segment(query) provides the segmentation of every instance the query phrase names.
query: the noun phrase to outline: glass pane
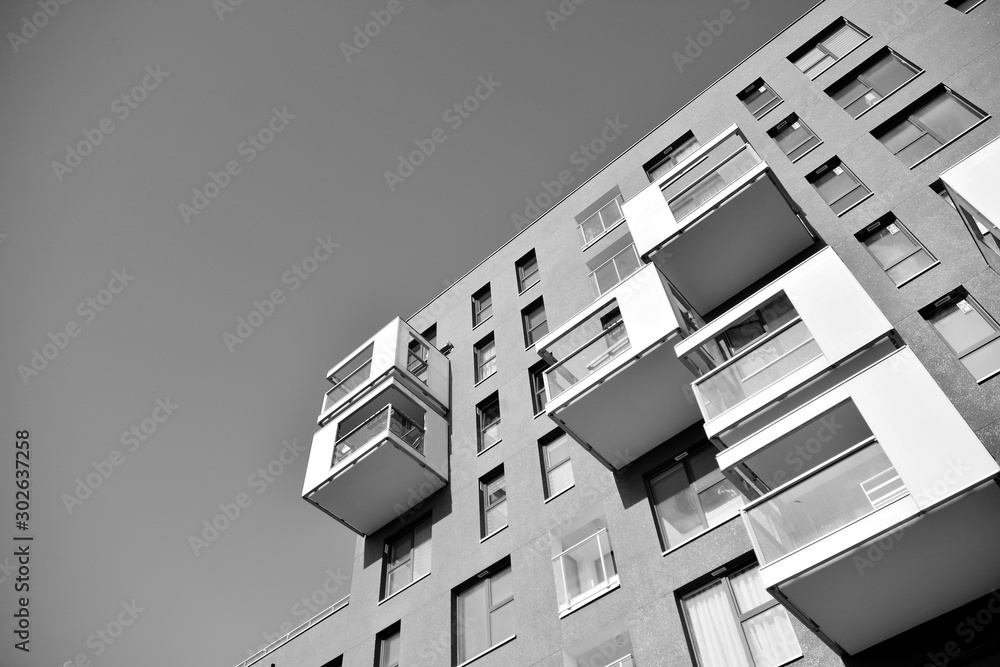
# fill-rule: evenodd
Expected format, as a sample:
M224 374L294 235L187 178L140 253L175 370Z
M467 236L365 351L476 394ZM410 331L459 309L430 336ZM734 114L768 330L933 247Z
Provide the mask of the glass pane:
M668 199L669 206L676 220L682 220L727 187L735 182L760 162L760 158L752 149L744 148L740 153L711 173L705 176L702 181L689 190L672 201ZM713 151L713 157L721 159L727 154L718 152L718 148L726 144L728 140ZM666 197L669 191L675 192L681 189L672 185L664 193ZM684 176L680 181L686 181L688 177Z
M598 337L577 350L548 372L549 388L552 399L631 348L624 324L619 317L616 323L606 327ZM596 322L588 321L585 328L580 329L580 333L591 332ZM573 335L574 340L578 337Z
M879 139L889 150L895 154L914 142L925 132L909 121L905 121L885 132Z
M395 567L405 560L409 558L412 546L412 535L408 534L393 544L391 550L391 559L388 567Z
M743 622L743 628L756 667L776 667L800 656L801 650L788 616L787 610L780 606L775 606Z
M724 479L698 494L706 519L709 528L716 526L737 515L743 504L743 499L737 488L728 479Z
M674 546L703 531L706 527L703 521L698 501L693 490L689 485L686 473L683 466L678 466L651 481L651 490L662 537L667 547Z
M497 479L487 483L486 488L486 496L488 506L492 506L506 499L505 484L505 478L502 476Z
M589 539L567 551L555 561L557 585L559 581L558 569L560 562L566 577L563 582L565 592L563 608L570 607L596 590L605 586L616 573L614 562L611 553L610 542L605 531L601 531Z
M456 603L456 613L458 624L456 629L458 661L463 662L475 656L489 648L487 618L488 611L487 602L487 582L482 581L458 595Z
M915 243L893 223L883 227L863 241L876 259L883 268L893 265L901 259L911 254L917 247Z
M751 667L741 639L724 580L720 580L703 590L683 601L690 631L700 667Z
M962 362L978 381L996 372L1000 367L1000 339L997 339L962 358Z
M571 461L568 460L563 463L550 470L547 475L548 481L548 492L550 496L557 494L573 485L574 481Z
M495 645L515 635L514 603L509 603L490 613L490 629L491 645Z
M591 216L581 224L581 228L584 239L584 243L589 243L604 232L604 227L599 214L595 214Z
M931 130L940 141L947 142L954 138L979 121L982 116L975 113L946 92L937 97L925 106L916 111L913 116Z
M620 281L617 268L614 262L607 262L597 269L594 273L595 278L597 281L599 292L602 295L617 285Z
M915 70L890 53L866 71L864 75L871 83L876 90L883 95L887 95L907 82L915 74Z
M907 166L912 166L936 150L943 144L929 134L925 134L909 146L896 154Z
M754 567L729 578L732 586L738 609L740 614L745 614L768 602L773 602L771 595L767 593L761 581L758 567Z
M487 536L508 525L507 512L507 507L505 501L489 509L486 514L486 530Z
M857 180L848 172L841 167L834 167L826 172L814 181L814 185L822 197L829 204L835 202L853 190L858 184Z
M796 160L820 143L819 139L814 136L810 136L804 143L787 154L790 160Z
M400 655L400 637L399 633L395 633L382 639L380 650L380 667L391 667L399 664Z
M624 218L616 198L603 207L600 211L600 214L604 224L604 228L608 229Z
M570 458L570 450L568 442L568 436L563 435L556 440L546 445L544 449L547 469L551 469Z
M852 206L866 198L871 192L864 186L860 184L846 196L831 205L831 209L838 215L850 209Z
M781 149L787 154L796 148L811 136L811 132L803 125L798 120L791 123L774 138Z
M413 576L411 563L407 562L406 564L399 567L389 573L388 578L386 595L390 595L398 591L413 581Z
M620 253L614 259L614 263L617 264L619 276L623 279L629 276L640 268L640 263L634 245L633 244Z
M795 64L801 71L805 72L816 65L822 60L827 57L824 53L817 48L813 48L797 60Z
M946 308L933 316L930 321L940 335L947 341L956 352L961 353L994 334L995 330L991 323L977 310L963 300Z
M861 97L847 106L846 111L853 117L857 118L863 112L875 104L882 99L882 95L875 90L869 90Z
M923 271L934 264L935 260L924 250L920 250L887 271L887 275L898 285Z
M511 570L509 567L491 576L490 580L491 594L491 608L495 609L513 598L512 577Z
M430 572L431 566L431 523L427 521L416 529L414 538L415 542L413 551L412 564L414 578L420 577Z
M850 26L845 24L832 35L823 40L823 44L836 58L841 58L865 41L865 37L857 32Z
M742 153L732 159L739 162L741 154L753 156L755 165L760 160L739 135L734 134L728 137L709 151L701 156L690 169L663 189L664 198L669 202L697 182L720 169L719 164L742 149ZM748 167L740 173L745 173Z
M841 107L846 107L861 97L869 90L869 86L863 83L859 79L854 79L843 87L833 92L832 97Z

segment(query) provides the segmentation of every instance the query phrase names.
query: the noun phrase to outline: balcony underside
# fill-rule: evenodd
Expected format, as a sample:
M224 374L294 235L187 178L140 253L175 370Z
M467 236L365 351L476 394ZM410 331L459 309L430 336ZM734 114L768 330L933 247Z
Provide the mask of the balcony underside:
M949 611L969 601L1000 588L1000 487L992 481L915 519L905 518L913 504L901 500L868 517L885 525L876 534L879 539L852 542L852 537L863 531L862 521L761 570L765 585L805 622L812 625L828 643L848 654L854 654ZM814 560L817 552L830 550L833 542L840 545L832 558L797 576L788 576L799 561ZM896 520L893 513L905 516Z
M768 175L764 174L717 209L702 214L701 219L685 227L651 255L661 271L686 298L695 310L705 315L813 244L814 240Z

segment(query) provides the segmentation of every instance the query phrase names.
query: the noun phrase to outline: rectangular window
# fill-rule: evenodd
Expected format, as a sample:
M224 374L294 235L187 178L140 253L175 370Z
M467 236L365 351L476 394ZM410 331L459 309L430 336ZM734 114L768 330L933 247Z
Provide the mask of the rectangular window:
M508 562L499 568L481 573L473 584L457 592L455 598L457 663L462 664L515 636L515 623L513 599L513 585L511 568Z
M811 79L815 79L834 64L866 41L871 36L848 22L841 18L789 56L789 60L793 62L799 69Z
M589 274L596 298L606 293L640 268L641 265L634 243L624 248Z
M986 119L988 115L961 98L947 88L939 87L922 97L898 114L872 131L872 135L880 141L897 157L909 167L913 167Z
M399 667L400 663L400 627L397 623L397 625L378 634L376 638L377 646L377 651L375 663L376 667Z
M557 431L540 441L540 445L544 484L545 499L551 498L568 489L574 485L569 436L560 430Z
M982 307L972 299L964 289L960 288L920 311L922 315L945 341L978 382L985 381L1000 371L1000 326Z
M562 525L550 531L552 562L560 613L566 613L585 604L617 587L619 581L615 559L602 504L597 503L573 517L568 525Z
M838 158L834 159L822 166L806 177L824 200L838 216L845 213L859 203L873 194Z
M755 119L759 119L779 105L783 101L766 83L763 79L758 79L737 95L737 97L744 105L751 112Z
M532 401L533 414L537 416L544 412L546 403L546 393L544 381L544 371L548 368L548 364L544 361L540 361L529 369L529 376Z
M588 245L624 221L624 217L620 205L620 197L615 197L601 208L578 225L584 247Z
M385 571L383 599L396 593L415 581L430 573L431 559L431 522L428 518L385 544Z
M474 328L492 316L492 304L491 289L489 283L472 296L473 324Z
M474 351L475 367L475 380L477 383L489 377L495 373L497 369L496 350L494 334L491 333L475 345Z
M478 451L482 452L500 441L500 425L501 421L499 395L495 392L477 406L477 441Z
M984 2L986 0L946 0L945 4L962 12L967 13Z
M743 504L743 498L737 489L720 471L716 459L717 450L711 446L705 446L691 454L682 453L680 463L649 479L650 496L664 550L672 549L686 542L737 515Z
M523 330L526 348L532 346L538 340L548 333L548 327L543 300L540 298L524 309L522 313Z
M408 346L407 370L423 383L427 383L429 347L415 337L411 336Z
M516 262L516 269L519 293L525 291L535 284L539 282L539 274L537 258L534 250L532 250Z
M889 49L884 49L826 90L828 94L853 117L857 118L920 74L923 70L903 58Z
M795 114L791 114L768 131L769 136L774 140L788 158L793 162L797 161L822 143L812 130Z
M700 148L700 144L690 131L643 166L651 183L654 182L671 171L681 162Z
M764 588L760 579L759 567L755 565L734 574L721 577L682 599L685 624L691 638L697 665L701 667L777 667L803 656L788 614Z
M433 324L423 332L422 331L421 337L431 346L436 348L437 344L437 333L436 324Z
M874 258L898 287L937 264L938 262L896 218L893 214L889 213L856 234L856 238L863 243Z
M498 471L480 481L482 519L482 531L483 537L487 537L508 526L507 515L505 477L502 466Z

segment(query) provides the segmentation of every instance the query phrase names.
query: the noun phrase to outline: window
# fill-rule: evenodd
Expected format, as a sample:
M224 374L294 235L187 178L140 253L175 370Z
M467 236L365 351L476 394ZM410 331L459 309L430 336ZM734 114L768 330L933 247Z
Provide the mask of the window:
M491 289L489 283L472 296L473 324L474 328L492 316L492 306Z
M596 298L606 293L619 284L626 278L637 271L641 265L634 243L625 247L589 274Z
M426 384L428 372L428 363L429 347L412 335L408 344L407 370L421 381Z
M800 657L802 653L786 610L764 589L759 576L759 568L755 565L728 576L723 576L682 599L685 625L690 636L697 664L701 667L777 667Z
M923 70L903 58L889 49L884 49L825 91L853 117L857 118L920 74Z
M654 182L669 172L681 162L700 148L700 144L690 131L643 166L651 183Z
M566 667L636 667L633 658L633 647L627 623L623 620L603 621L596 632L564 647L562 664Z
M737 515L743 504L743 499L736 487L719 470L714 447L707 445L689 455L685 453L679 456L680 463L656 475L649 480L650 494L663 548L672 549Z
M507 518L506 495L505 477L502 465L498 471L480 480L482 520L482 533L485 538L508 526Z
M874 130L872 134L909 167L913 167L986 119L988 115L961 98L947 88L938 87Z
M376 667L399 667L400 663L400 627L398 623L396 625L379 633L376 638L377 646L376 660L375 663Z
M808 175L807 179L838 216L845 213L859 203L872 195L871 191L848 169L842 164L838 158L835 158Z
M431 572L431 520L427 518L405 532L386 542L385 549L385 571L383 599L387 598Z
M863 243L874 258L898 287L937 264L938 262L896 218L893 214L889 213L856 234L856 238Z
M431 346L436 348L437 344L437 333L436 324L433 324L425 330L420 336Z
M834 23L802 47L789 56L789 60L793 62L799 69L811 79L815 79L839 60L859 46L869 38L868 34L841 18Z
M752 114L758 120L775 108L783 101L762 79L758 79L737 95L738 99L743 103Z
M500 425L501 421L499 396L496 392L477 406L477 445L479 453L484 451L500 441Z
M620 197L615 197L593 214L580 223L578 227L582 237L583 245L587 246L625 220L620 205Z
M619 583L616 564L602 504L597 503L575 516L568 525L561 525L550 531L552 563L556 586L559 612L563 615L616 588Z
M574 485L569 436L559 429L540 441L540 448L543 473L545 498L549 499L570 488Z
M536 416L544 412L546 403L546 393L544 381L544 371L548 368L548 364L544 361L540 361L529 369L529 377L532 399L533 414Z
M811 151L822 143L815 134L796 114L792 114L780 122L768 131L769 136L773 139L791 161L795 162Z
M506 563L492 571L480 573L473 584L457 592L455 600L457 663L463 664L494 647L515 637L515 625L512 576L510 564Z
M984 2L986 0L946 0L945 4L962 12L967 13Z
M474 355L476 367L475 372L475 380L477 383L493 375L497 370L495 341L493 333L491 333L475 345L474 351Z
M516 268L519 292L523 292L535 284L539 282L539 273L537 259L534 250L532 250L516 262Z
M1000 326L980 305L973 300L962 287L920 311L922 315L945 341L979 383L1000 372Z
M548 327L543 300L540 298L527 307L522 311L522 317L525 343L526 347L532 346L538 340L548 333Z

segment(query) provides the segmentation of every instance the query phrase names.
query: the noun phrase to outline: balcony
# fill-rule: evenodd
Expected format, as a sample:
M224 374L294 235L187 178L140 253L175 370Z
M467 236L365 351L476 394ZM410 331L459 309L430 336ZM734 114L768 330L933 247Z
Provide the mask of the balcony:
M623 205L623 210L640 257L653 262L699 313L709 313L750 285L760 280L814 244L814 238L765 163L748 143L735 123Z
M996 175L1000 170L1000 136L982 147L942 174L941 178L949 194L974 237L982 239L996 252L1000 252L997 242L1000 238L1000 192L996 187Z
M830 371L886 336L893 328L833 250L826 248L818 252L676 345L676 353L697 377L693 384L694 395L705 421L705 429L710 437L716 437L757 415L759 411L821 374ZM732 437L721 437L721 444L731 444Z
M343 361L329 371L326 378L333 385L325 394L318 423L322 426L329 422L338 412L362 399L373 385L391 373L412 390L420 394L441 414L446 414L449 408L449 360L432 346L404 322L396 318Z
M368 387L363 395L335 412L313 437L303 490L303 498L360 535L369 535L403 515L420 502L445 486L448 480L448 421L439 411L440 407L412 388L412 379L392 371Z
M545 375L547 415L609 468L617 470L698 420L700 412L688 393L693 374L681 364L669 343L697 326L697 315L687 309L655 266L649 265L636 272L568 321L542 338L537 345L538 352L551 364ZM623 413L629 415L629 428L621 428L620 417Z
M721 469L750 499L742 511L756 553L763 583L778 600L838 652L851 655L1000 587L1000 533L996 529L996 517L1000 511L1000 490L996 482L1000 468L909 348L896 350L718 454Z

